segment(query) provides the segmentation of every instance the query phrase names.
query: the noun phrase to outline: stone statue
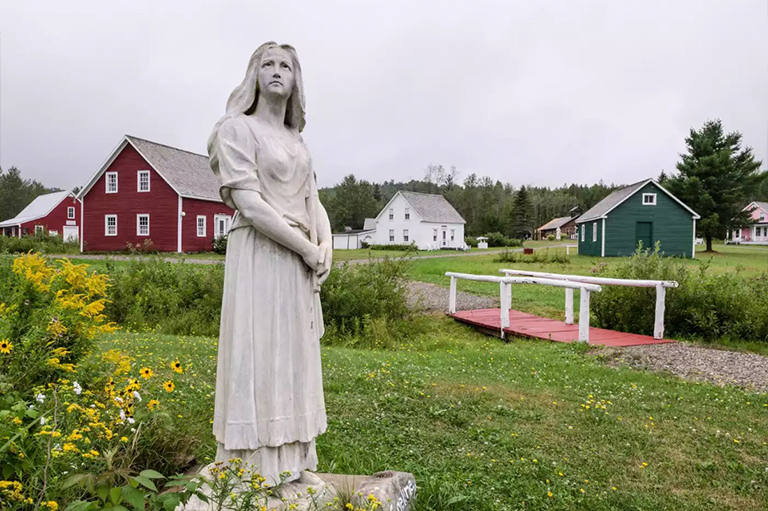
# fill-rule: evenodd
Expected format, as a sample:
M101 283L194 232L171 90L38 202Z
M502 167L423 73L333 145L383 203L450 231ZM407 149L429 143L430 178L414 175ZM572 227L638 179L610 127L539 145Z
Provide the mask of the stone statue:
M332 241L329 217L320 202L309 152L300 134L305 124L305 103L300 65L295 48L270 42L260 46L251 56L243 82L229 96L225 114L216 124L208 142L211 168L220 180L222 200L236 211L228 239L218 355L213 431L218 444L216 461L240 458L273 484L279 483L281 473L291 471L288 482L298 479L303 470L317 470L316 437L326 430L319 341L324 331L319 294L320 286L328 276L332 265Z

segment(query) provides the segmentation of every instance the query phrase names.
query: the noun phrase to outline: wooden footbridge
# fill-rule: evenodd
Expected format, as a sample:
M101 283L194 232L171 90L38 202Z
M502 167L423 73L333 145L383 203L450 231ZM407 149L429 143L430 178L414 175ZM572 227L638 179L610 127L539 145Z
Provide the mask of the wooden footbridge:
M504 276L478 275L449 272L445 275L450 277L449 314L456 320L470 325L487 334L505 338L512 336L534 338L560 342L584 342L594 345L619 346L632 346L676 342L664 338L665 289L678 287L678 283L673 281L615 279L502 269ZM656 288L656 303L654 333L653 337L590 327L590 293L601 292L604 285ZM515 284L532 284L559 287L565 289L565 322L544 318L511 309L512 291ZM498 283L500 290L500 308L456 311L456 287L458 279ZM574 289L580 292L579 325L574 324Z

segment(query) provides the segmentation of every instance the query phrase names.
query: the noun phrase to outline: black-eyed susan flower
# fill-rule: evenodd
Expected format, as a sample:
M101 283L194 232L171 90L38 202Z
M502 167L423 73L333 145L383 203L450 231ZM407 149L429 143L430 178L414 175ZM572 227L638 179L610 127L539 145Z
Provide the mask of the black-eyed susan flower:
M1 340L0 341L0 353L6 354L10 354L10 353L13 348L13 344L7 339L3 339Z
M174 391L175 390L175 386L173 382L169 380L165 382L164 381L163 387L166 392L170 393Z
M147 408L151 411L156 411L159 407L159 401L155 399L151 399L147 404Z
M178 359L171 364L171 368L177 373L181 374L183 371L182 365Z
M140 369L140 374L142 378L147 379L151 378L153 376L153 372L151 368L145 367Z

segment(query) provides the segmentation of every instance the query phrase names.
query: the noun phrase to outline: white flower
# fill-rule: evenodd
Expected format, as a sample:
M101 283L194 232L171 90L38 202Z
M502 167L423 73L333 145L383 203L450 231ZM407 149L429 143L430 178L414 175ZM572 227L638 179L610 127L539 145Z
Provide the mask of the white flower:
M133 391L133 395L137 402L141 402L142 399L140 393L137 391Z
M117 396L114 398L116 402L122 403L123 401L121 397Z
M121 409L119 412L120 419L124 421L126 417L124 411Z
M43 403L45 399L45 395L41 393L40 393L35 396L36 401L40 403Z
M129 424L134 424L135 420L134 418L130 417L128 417L127 420Z
M47 424L46 423L46 420L44 416L41 416L40 420L40 424L43 425Z
M73 387L74 391L77 395L80 395L82 391L82 388L78 382L74 381L73 383Z

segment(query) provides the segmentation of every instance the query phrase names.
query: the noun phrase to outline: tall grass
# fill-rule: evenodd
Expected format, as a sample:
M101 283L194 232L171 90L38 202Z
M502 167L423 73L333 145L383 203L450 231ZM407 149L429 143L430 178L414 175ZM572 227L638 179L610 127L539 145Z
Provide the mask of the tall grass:
M706 262L697 269L691 268L680 259L664 257L657 251L639 251L629 258L600 271L598 275L629 279L672 280L679 282L679 287L667 290L666 299L665 330L669 336L698 338L706 341L733 340L768 342L768 273L756 276L745 275L741 272L714 274ZM602 292L593 294L593 309L597 326L617 330L649 335L653 332L655 305L655 288L631 288L605 285Z
M80 252L80 245L78 241L64 241L61 235L50 236L43 234L39 234L34 236L24 236L20 238L5 236L0 236L0 254L4 253L11 254L25 253L30 251L48 254L76 254Z

